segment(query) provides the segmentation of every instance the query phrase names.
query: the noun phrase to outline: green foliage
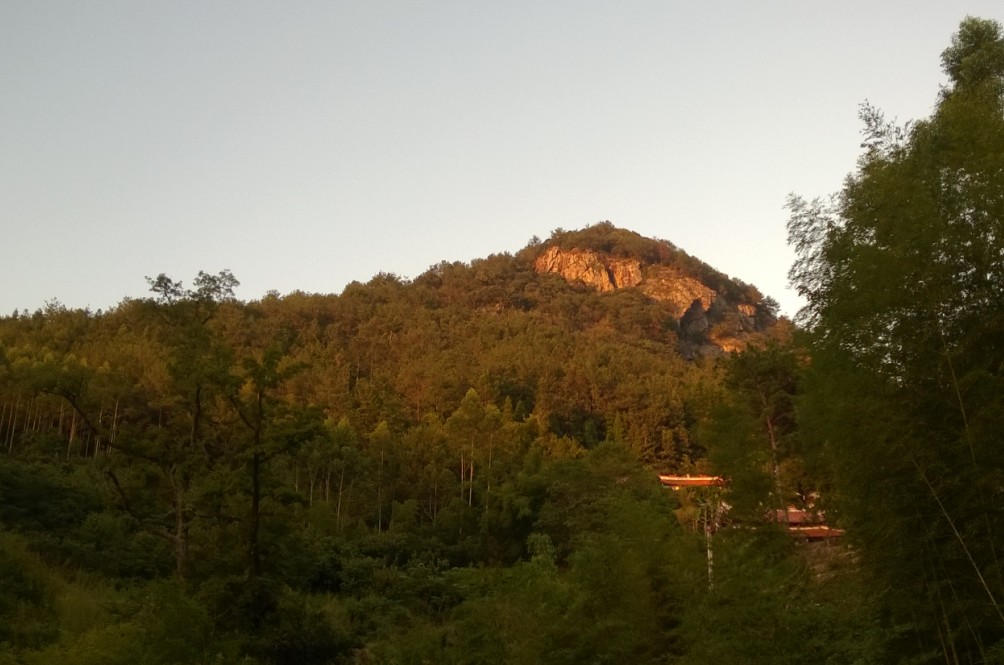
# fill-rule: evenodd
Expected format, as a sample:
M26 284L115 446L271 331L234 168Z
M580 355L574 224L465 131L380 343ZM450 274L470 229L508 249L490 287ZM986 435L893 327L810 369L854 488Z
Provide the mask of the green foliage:
M53 624L55 595L48 572L38 559L29 553L21 540L9 534L0 532L0 613L0 644L5 644L15 649L38 648L56 639L57 635Z
M84 483L69 465L63 467L40 463L23 463L17 460L7 458L0 461L0 522L8 529L39 532L64 532L80 525L86 520L89 514L101 508L101 498L94 488Z
M1004 79L1004 38L1000 24L992 21L969 17L961 22L958 32L952 38L951 45L941 55L943 70L950 76L954 89L969 92L987 86L989 94L999 96L1004 93L1001 83Z
M603 294L534 271L533 260L544 245L535 243L516 256L502 254L469 263L440 263L411 282L387 273L347 287L341 295L271 294L256 303L235 300L233 274L199 274L189 288L163 274L151 280L152 296L97 314L50 306L34 315L0 318L0 521L19 534L8 575L19 596L5 611L9 661L82 663L665 662L703 653L747 653L735 645L712 649L687 622L720 614L737 624L730 641L776 627L788 601L803 593L825 609L804 601L806 615L840 624L827 635L841 641L866 613L864 603L837 604L797 565L798 551L769 541L769 563L724 542L720 597L710 598L704 538L680 524L686 498L660 487L656 472L690 472L718 465L733 477L737 512L744 492L753 515L780 496L774 482L743 484L743 479L786 479L801 453L791 413L795 381L791 349L772 348L727 360L691 362L680 356L678 323L664 307L634 290ZM551 239L677 267L744 301L759 301L754 288L723 276L672 246L603 224ZM744 594L773 598L756 606L759 619L730 614ZM758 580L747 573L760 565L787 572ZM842 642L823 652L849 653ZM789 634L808 639L805 624Z
M791 506L804 507L813 502L821 484L808 476L802 459L795 417L795 404L801 372L797 348L772 342L761 348L752 348L728 358L723 364L724 371L723 392L708 414L699 434L709 450L708 459L717 471L730 480L728 503L733 507L729 515L734 519L759 522L775 511Z
M127 616L117 623L93 628L65 642L37 653L25 655L25 660L28 664L55 662L71 663L75 665L105 664L112 665L131 663L146 665L172 665L176 663L196 663L209 662L207 650L210 625L205 610L186 595L176 585L169 583L155 583L137 590L137 600L125 604L123 611Z
M460 577L467 600L455 609L455 628L448 638L446 662L551 663L604 662L661 662L677 648L674 633L681 609L683 590L701 563L667 507L667 498L652 478L620 449L607 445L598 448L579 460L556 463L546 471L548 496L537 523L539 531L527 538L531 559L506 569L471 571ZM570 526L565 520L578 520Z
M875 622L874 609L867 604L867 590L858 585L846 561L839 562L837 569L813 579L811 570L791 550L792 544L788 536L778 531L726 530L715 537L715 568L714 587L706 594L695 595L685 608L680 633L686 646L680 663L792 664L815 662L857 664L888 662L882 655L880 644L883 637ZM825 560L826 550L819 550L812 556L815 561Z
M112 577L149 579L165 575L171 571L173 563L171 551L163 541L147 533L137 532L130 527L129 521L117 513L91 513L81 526L72 531L62 545L60 552L76 564Z
M1004 113L1004 34L995 21L967 18L942 57L951 81L930 118L901 129L888 125L874 109L865 108L866 151L841 193L828 204L792 198L789 232L799 257L790 275L808 303L803 319L811 327L812 361L800 410L804 437L813 452L829 464L835 481L834 503L860 549L864 566L881 589L891 648L918 661L987 662L990 647L1004 639L1004 573L1000 561L1002 459L999 453L1004 422L999 399L1004 358L999 340L1004 302L999 284L1004 283Z
M354 644L349 636L336 628L328 614L304 598L291 594L284 594L276 610L254 636L249 647L249 652L261 662L273 665L330 665L336 663L347 662L353 651Z

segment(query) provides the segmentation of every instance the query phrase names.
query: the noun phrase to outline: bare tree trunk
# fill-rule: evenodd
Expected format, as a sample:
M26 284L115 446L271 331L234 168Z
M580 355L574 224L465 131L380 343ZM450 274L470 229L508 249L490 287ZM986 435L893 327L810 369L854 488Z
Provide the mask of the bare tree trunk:
M438 476L435 475L430 492L430 513L433 527L435 527L437 511L438 493Z
M340 474L336 507L336 528L341 532L341 513L344 484L345 467L343 462Z
M468 502L469 506L473 506L473 497L474 475L474 446L472 442L472 452L469 467L468 465L469 473Z
M173 479L174 489L175 529L174 537L176 568L176 574L179 580L184 580L187 576L189 548L189 521L186 514L187 506L186 498L188 486L188 481L184 477L180 479Z
M95 444L93 456L96 458L98 457L101 447L101 436L95 431ZM99 410L98 418L97 421L98 427L102 427L103 411L103 405Z
M252 488L250 523L249 550L252 575L256 579L262 575L262 562L259 538L260 524L260 507L262 491L262 465L263 461L261 452L264 414L264 396L259 386L256 397L253 425Z
M346 498L348 505L351 506L353 498L354 483L355 479L351 478L349 483Z
M712 589L714 585L713 576L713 555L711 519L708 513L710 509L710 505L705 505L705 531L706 543L707 563L708 589Z
M486 489L484 510L487 515L489 507L491 483L491 472L493 453L493 448L494 434L489 436L489 452L488 463L486 473Z
M111 425L110 442L111 445L114 446L116 438L117 428L118 422L119 402L119 398L116 398L113 413L113 420Z
M5 430L6 424L6 420L8 408L8 403L5 401L3 405L3 408L0 412L0 437L2 437L2 434Z
M32 418L32 408L35 402L34 397L27 403L26 408L25 419L21 427L22 439L29 430Z
M70 430L68 435L67 450L66 455L68 460L72 451L72 446L75 440L77 431L77 415L75 410L71 412L71 417Z
M382 481L384 462L384 452L381 447L380 466L378 470L378 533L382 532L382 517L383 513L382 492Z
M261 486L261 455L259 451L259 445L260 441L258 432L255 431L255 451L252 457L252 489L250 521L249 552L252 573L254 578L259 578L262 572L259 542L260 512Z
M20 402L19 396L16 400L12 413L12 417L8 437L8 452L12 453L18 413L18 409Z
M319 469L315 468L311 469L310 465L308 465L309 491L308 502L308 506L312 507L313 503L314 491L315 486L317 483Z
M782 492L780 475L780 447L773 421L769 415L764 419L771 451L771 471L775 495L775 520L779 512L786 528L790 521L788 511L788 503ZM768 402L767 395L761 391L760 395L765 414L768 410Z
M33 415L33 409L35 406L37 400L33 397L28 403L26 409L25 420L22 426L22 438L31 430Z

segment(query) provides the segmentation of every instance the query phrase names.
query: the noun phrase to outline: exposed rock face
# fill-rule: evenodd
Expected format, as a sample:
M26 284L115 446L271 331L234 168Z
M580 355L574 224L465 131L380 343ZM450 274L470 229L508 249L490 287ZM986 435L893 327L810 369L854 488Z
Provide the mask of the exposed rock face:
M638 285L642 280L640 261L628 259L601 258L597 253L586 250L575 250L565 251L557 247L552 247L536 259L535 266L538 273L557 273L569 281L580 281L592 286L602 292Z
M610 273L613 278L613 282L616 288L623 288L637 286L643 281L641 266L638 260L624 259L610 259L606 264Z
M648 274L640 286L641 291L652 298L668 305L675 318L680 319L691 308L695 301L699 301L701 309L705 311L709 310L717 298L718 294L694 278L683 275L672 269L661 266L653 266L649 268Z
M745 347L748 337L760 329L760 313L756 304L730 301L694 277L683 273L680 269L663 265L643 265L639 260L608 256L592 250L568 249L551 246L536 259L535 268L538 273L557 273L570 282L578 281L589 285L601 292L608 292L621 288L637 287L642 293L664 304L674 318L679 321L682 345L688 348L691 355L711 355L739 350Z
M596 252L588 250L563 250L558 247L551 247L536 259L535 266L538 273L557 273L569 281L579 281L594 287L601 292L609 292L619 288L638 287L645 294L668 305L675 318L681 319L695 301L699 301L703 310L708 310L716 300L718 294L697 280L665 266L649 266L644 277L641 264L638 260L602 256Z
M680 327L683 332L695 335L700 335L706 333L710 327L707 314L707 310L699 299L694 299L689 307L679 319Z

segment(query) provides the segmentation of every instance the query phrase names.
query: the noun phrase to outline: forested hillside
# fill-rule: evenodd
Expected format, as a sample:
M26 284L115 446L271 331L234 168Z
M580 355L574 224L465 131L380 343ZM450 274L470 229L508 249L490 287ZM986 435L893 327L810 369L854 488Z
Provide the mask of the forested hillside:
M605 223L532 240L523 250L464 263L443 263L410 280L383 273L334 295L294 293L241 302L232 273L149 277L150 294L99 313L59 305L0 318L0 664L87 663L1003 663L1001 496L1000 328L1004 203L1004 38L997 23L967 18L942 59L952 80L931 119L900 129L866 109L868 146L856 173L829 205L792 198L790 232L799 257L791 277L808 302L800 330L781 318L774 300L672 246ZM838 524L847 536L809 543L788 533L791 508ZM659 474L719 475L725 485L672 490L660 485Z
M681 499L658 484L657 472L685 473L708 468L710 432L702 439L701 427L723 407L723 394L749 393L729 413L756 440L756 387L727 385L737 366L714 356L692 361L681 354L680 312L632 287L609 292L534 269L537 256L573 236L584 250L612 240L636 246L602 248L612 256L679 260L752 299L759 294L695 261L666 244L603 224L470 264L439 264L410 282L385 274L334 295L292 294L243 303L232 297L237 278L227 272L197 275L189 287L165 275L150 279L151 298L125 301L107 313L67 310L56 304L1 320L4 460L0 473L9 575L17 593L5 615L11 654L28 663L60 658L102 663L142 651L151 662L247 659L256 662L359 662L432 658L460 662L560 660L656 661L694 651L703 641L698 615L708 583L703 538L680 525L698 520L700 493ZM745 336L765 350L753 375L786 374L771 390L792 392L795 368L782 348L791 326L771 323ZM772 543L756 555L793 569L781 596L790 599L811 579L783 535L755 535ZM172 661L156 642L181 628L162 624L169 617L189 625ZM797 502L805 477L785 469L785 492ZM754 461L745 472L753 485L770 477L769 468ZM767 494L749 498L748 515L766 506ZM726 590L728 567L723 562L719 585Z

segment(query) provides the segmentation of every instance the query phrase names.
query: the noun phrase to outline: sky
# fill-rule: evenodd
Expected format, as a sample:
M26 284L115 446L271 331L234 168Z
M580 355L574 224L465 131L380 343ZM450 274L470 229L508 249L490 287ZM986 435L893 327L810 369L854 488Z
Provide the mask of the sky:
M837 192L860 154L859 106L866 100L901 121L929 116L945 78L939 58L965 15L1004 20L1004 3L975 1L823 2L629 0L239 1L2 0L0 15L0 315L53 302L96 310L149 294L146 279L164 273L189 285L198 272L228 269L241 281L238 298L256 300L270 291L332 293L384 271L412 279L440 261L465 261L519 249L558 228L577 229L605 220L649 237L665 239L728 275L755 285L792 316L801 304L786 279L793 256L786 244L786 199L790 192L811 198Z

